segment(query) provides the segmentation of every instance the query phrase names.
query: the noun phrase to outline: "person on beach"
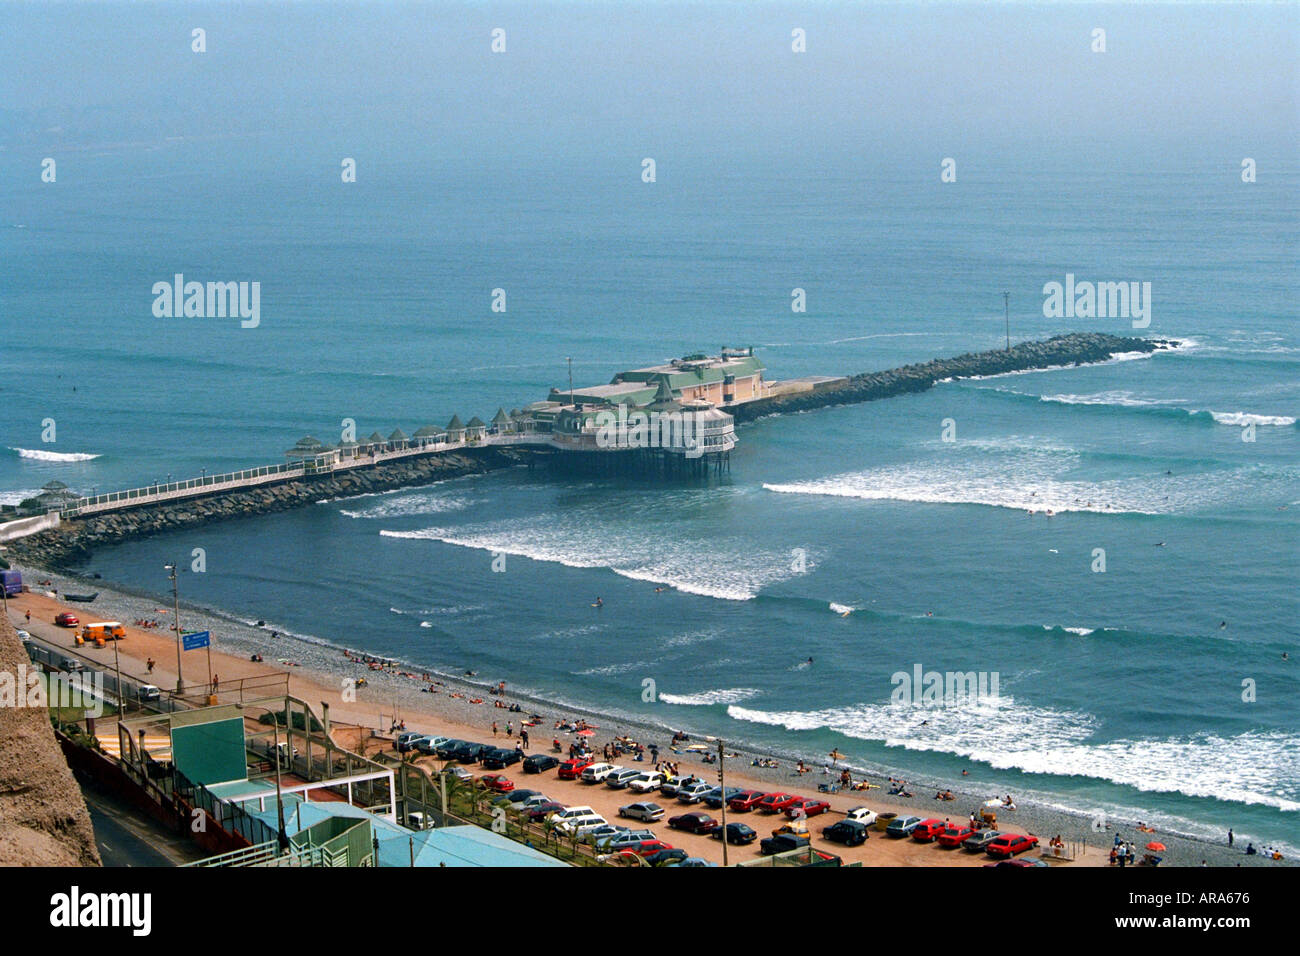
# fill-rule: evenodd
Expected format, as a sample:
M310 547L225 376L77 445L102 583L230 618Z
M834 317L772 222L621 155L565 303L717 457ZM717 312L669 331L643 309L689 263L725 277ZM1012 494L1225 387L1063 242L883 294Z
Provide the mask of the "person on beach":
M219 686L219 675L214 673L212 677L212 690L214 694L217 691Z
M520 737L522 749L527 749L529 742L529 736L527 731L521 728Z
M1234 843L1234 835L1233 831L1230 827L1227 834L1227 843L1229 847L1232 847Z
M146 661L147 673L153 673L154 669L156 663L152 657L148 657Z
M29 609L25 613L25 618L28 623L30 623L31 617L31 613Z
M493 720L492 727L492 734L494 738L498 736L499 731L497 722Z
M507 737L513 737L514 735L513 726L512 722L508 721L507 726Z

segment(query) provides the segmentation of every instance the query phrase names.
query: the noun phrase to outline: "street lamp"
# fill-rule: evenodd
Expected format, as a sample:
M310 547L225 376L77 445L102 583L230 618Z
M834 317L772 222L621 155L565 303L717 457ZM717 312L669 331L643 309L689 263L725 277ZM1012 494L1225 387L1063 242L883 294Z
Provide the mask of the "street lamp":
M166 564L165 568L169 573L169 578L172 584L174 600L174 613L173 626L175 631L177 658L177 677L176 694L181 695L184 691L182 672L181 643L181 632L179 620L178 585L176 564Z

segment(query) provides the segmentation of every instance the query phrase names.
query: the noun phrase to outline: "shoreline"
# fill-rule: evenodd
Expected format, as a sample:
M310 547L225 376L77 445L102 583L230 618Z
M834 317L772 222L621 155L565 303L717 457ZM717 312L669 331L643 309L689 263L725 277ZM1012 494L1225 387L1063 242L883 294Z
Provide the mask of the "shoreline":
M226 687L235 678L288 672L291 692L315 705L327 699L333 720L352 722L387 736L395 709L412 729L480 740L489 738L491 723L520 718L494 708L489 690L496 682L437 672L403 661L396 674L345 659L343 646L328 639L282 631L273 641L274 622L260 626L224 611L181 604L184 630L211 629L214 633L213 662ZM909 780L910 799L887 794L889 774L854 768L854 779L880 784L879 790L818 794L817 785L837 778L822 769L827 757L798 752L794 747L765 752L744 741L728 742L728 782L768 790L777 789L823 797L839 808L864 803L878 810L900 810L924 817L938 815L964 820L969 811L994 795L973 790L961 782ZM85 614L91 605L66 605L84 618L119 616L132 638L120 647L123 660L141 661L150 654L157 658L160 672L174 675L175 643L166 633L171 614L159 599L131 593L97 579L31 571L30 586L47 577L62 594L68 589L100 591L94 606L107 613ZM691 733L693 742L702 740L685 725L676 728L507 688L506 700L520 705L526 713L543 714L531 752L546 752L553 734L566 746L574 738L550 729L557 718L586 720L600 729L592 740L597 749L611 737L627 735L646 744L658 743L661 759L677 760L683 771L711 775L717 768L703 763L698 754L675 754L667 744L674 728ZM1000 816L1000 824L1039 835L1043 843L1056 834L1097 849L1118 834L1140 847L1153 835L1136 832L1134 821L1118 821L1103 833L1093 830L1091 813L1017 795L1018 810ZM1164 866L1184 866L1278 865L1259 856L1245 857L1242 847L1255 835L1240 834L1235 849L1188 834L1162 831L1153 837L1165 843ZM348 676L365 676L368 684L357 691L355 704L342 702L341 686ZM161 627L154 632L139 631L129 623L141 617L160 619ZM752 765L757 758L773 758L779 765L776 770ZM810 771L802 780L792 771L801 756ZM934 792L951 789L955 801L935 801ZM49 607L55 604L39 589L30 596ZM378 655L360 645L349 646L350 653ZM438 691L432 694L418 674L427 674ZM260 665L248 659L253 652L267 658ZM1278 841L1261 838L1257 846ZM167 687L160 674L153 681Z

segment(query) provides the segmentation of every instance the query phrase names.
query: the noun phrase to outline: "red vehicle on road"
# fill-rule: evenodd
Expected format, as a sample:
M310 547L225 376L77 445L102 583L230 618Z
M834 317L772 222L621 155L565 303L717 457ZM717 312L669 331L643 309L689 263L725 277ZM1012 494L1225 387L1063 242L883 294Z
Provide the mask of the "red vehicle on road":
M949 848L961 846L964 841L976 833L971 827L964 825L951 825L937 835L937 842L939 846Z
M751 810L767 795L763 792L756 790L743 790L728 801L728 809L737 812L743 812Z
M785 808L785 815L791 819L795 819L800 816L809 817L824 813L830 809L830 804L824 800L809 798L799 798Z
M578 778L584 770L592 764L592 759L588 757L580 757L567 760L560 764L557 774L559 779L574 780Z
M60 612L54 619L55 624L62 627L77 627L80 623L77 616L69 612Z
M756 807L759 811L766 813L777 813L783 811L799 799L796 795L785 793L768 793L757 802Z
M947 829L949 825L946 821L934 818L930 818L923 821L915 827L911 835L916 842L933 842L941 832Z
M985 851L989 856L997 858L1007 858L1034 848L1038 845L1038 839L1032 835L1004 834L991 842Z
M515 783L508 777L502 774L488 774L479 778L480 784L485 788L491 791L499 793L507 793L515 789Z

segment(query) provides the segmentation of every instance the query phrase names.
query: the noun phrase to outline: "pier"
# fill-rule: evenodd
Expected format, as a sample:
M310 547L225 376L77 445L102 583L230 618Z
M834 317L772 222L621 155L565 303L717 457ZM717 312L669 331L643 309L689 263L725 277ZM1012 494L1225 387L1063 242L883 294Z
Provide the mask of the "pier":
M862 402L927 390L946 380L1103 362L1121 354L1149 354L1177 343L1093 333L1076 333L1010 347L852 376L816 376L767 383L752 350L723 350L721 357L691 356L666 365L620 373L610 385L552 390L549 398L508 414L500 409L489 424L475 417L465 424L455 415L446 428L422 427L409 438L400 430L330 447L307 435L286 453L288 462L83 497L63 488L41 497L43 521L0 525L14 528L8 551L15 559L38 566L61 567L87 558L95 547L143 535L306 505L325 499L384 492L509 467L546 467L560 474L633 475L650 480L692 479L727 474L738 425L772 414Z

